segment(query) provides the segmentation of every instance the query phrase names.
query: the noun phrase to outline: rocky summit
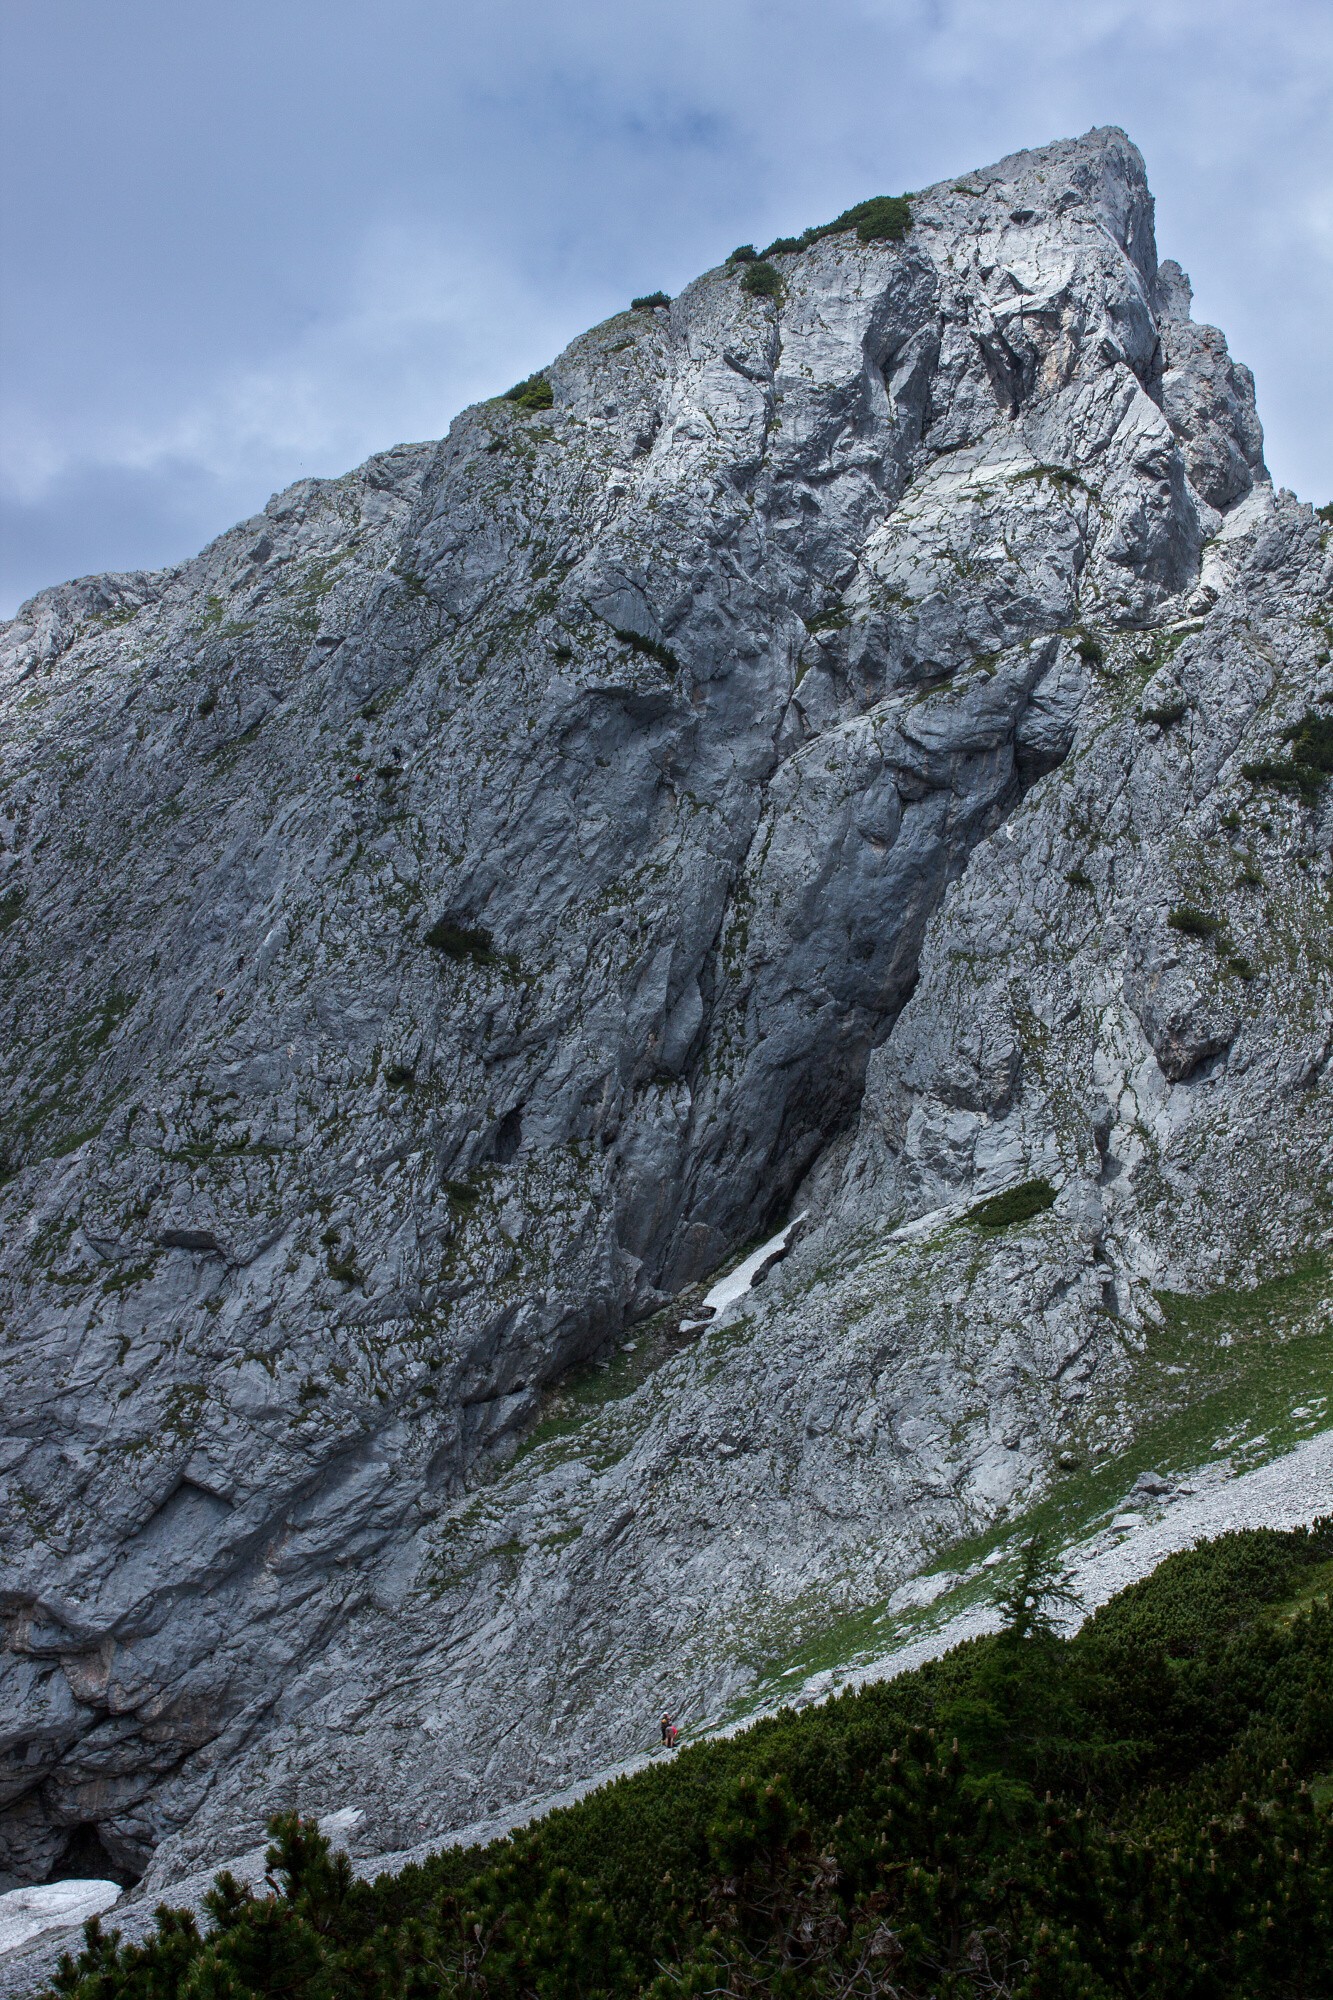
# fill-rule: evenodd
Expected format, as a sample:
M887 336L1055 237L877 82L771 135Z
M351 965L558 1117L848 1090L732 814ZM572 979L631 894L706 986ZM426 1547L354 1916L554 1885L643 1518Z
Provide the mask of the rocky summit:
M111 1872L161 1885L254 1843L274 1807L358 1810L371 1848L406 1847L601 1769L651 1741L664 1706L692 1728L755 1712L793 1667L898 1602L926 1566L1129 1450L1153 1412L1180 1411L1243 1342L1198 1304L1304 1274L1265 1351L1300 1332L1333 1236L1333 566L1326 523L1267 477L1250 375L1191 313L1188 279L1158 256L1143 161L1121 131L1102 128L745 254L586 333L530 382L338 480L303 480L179 568L83 579L35 597L0 635L0 1507L0 1885ZM709 1317L706 1285L799 1215L785 1258Z

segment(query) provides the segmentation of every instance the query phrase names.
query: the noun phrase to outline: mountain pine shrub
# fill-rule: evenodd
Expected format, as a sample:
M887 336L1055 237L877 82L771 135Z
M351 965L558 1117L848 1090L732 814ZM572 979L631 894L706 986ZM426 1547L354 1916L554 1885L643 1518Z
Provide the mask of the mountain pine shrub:
M742 291L757 297L780 298L783 289L781 278L775 267L766 260L762 259L745 264L741 283Z
M538 372L518 383L504 394L503 399L513 403L523 412L532 412L551 408L554 401L552 385L545 373Z
M686 2000L689 1995L934 2000L1314 2000L1333 1991L1333 1517L1302 1531L1233 1533L1174 1556L1062 1640L1048 1614L1061 1582L1041 1545L1027 1544L1001 1596L1006 1626L916 1671L800 1712L783 1711L735 1737L700 1743L484 1849L449 1850L377 1882L359 1882L309 1821L285 1814L270 1822L270 1893L255 1895L224 1874L208 1894L202 1918L161 1908L154 1933L136 1946L92 1919L81 1952L62 1961L53 1989L67 2000L457 2000Z
M871 198L848 209L828 224L807 228L799 237L778 237L760 254L763 258L800 251L829 236L854 232L861 243L899 241L908 233L912 221L909 197L903 196L881 196Z
M1187 712L1188 705L1182 697L1167 701L1157 706L1146 708L1141 711L1140 720L1145 723L1151 723L1163 728L1169 728L1182 719Z
M1168 926L1181 934L1203 940L1211 938L1224 929L1224 921L1200 910L1191 905L1182 905L1170 910L1167 919Z
M446 917L441 917L424 934L423 943L455 962L470 962L480 966L497 967L505 962L495 950L492 934L486 928L463 926Z
M1266 785L1295 792L1308 804L1316 803L1323 783L1333 772L1333 718L1310 712L1286 736L1292 747L1291 757L1284 759L1260 759L1242 765L1243 776L1254 785Z
M965 1219L969 1223L988 1230L1000 1230L1029 1220L1052 1207L1056 1198L1056 1190L1045 1177L1033 1179L983 1200L968 1210Z

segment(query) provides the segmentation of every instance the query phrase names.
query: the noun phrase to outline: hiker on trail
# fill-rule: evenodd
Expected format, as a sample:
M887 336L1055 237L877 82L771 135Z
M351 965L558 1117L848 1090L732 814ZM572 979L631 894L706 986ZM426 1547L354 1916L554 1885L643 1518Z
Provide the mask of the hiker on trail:
M661 1720L661 1737L663 1747L674 1748L679 1740L679 1730L668 1713L664 1713Z

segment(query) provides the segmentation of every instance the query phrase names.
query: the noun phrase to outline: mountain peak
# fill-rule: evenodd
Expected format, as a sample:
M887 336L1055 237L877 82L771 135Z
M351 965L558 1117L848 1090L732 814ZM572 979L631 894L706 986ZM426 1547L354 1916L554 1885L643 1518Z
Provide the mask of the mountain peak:
M247 1844L272 1804L358 1807L379 1850L474 1819L620 1755L676 1688L712 1721L759 1697L761 1669L815 1624L868 1615L936 1551L1039 1503L1072 1457L1119 1451L1146 1420L1134 1370L1171 1290L1252 1284L1322 1242L1314 1164L1328 1139L1327 1064L1309 940L1327 929L1315 818L1327 809L1315 703L1329 691L1327 566L1314 516L1269 485L1250 378L1157 255L1143 162L1123 132L1103 127L911 195L909 227L834 233L715 270L585 333L526 386L461 413L444 441L398 447L340 479L299 482L184 565L42 592L0 637L0 916L5 1044L0 1110L7 1652L3 1655L17 1777L0 1816L0 1868L38 1880L92 1827L112 1866L159 1884ZM806 1207L810 1218L760 1292L703 1315L706 1282Z

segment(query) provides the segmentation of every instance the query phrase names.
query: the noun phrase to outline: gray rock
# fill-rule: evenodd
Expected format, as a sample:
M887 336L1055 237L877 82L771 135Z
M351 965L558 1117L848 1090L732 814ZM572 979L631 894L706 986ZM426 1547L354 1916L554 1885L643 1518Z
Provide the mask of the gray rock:
M1188 315L1188 282L1156 260L1143 163L1122 133L1102 129L918 195L901 245L838 236L778 259L783 299L755 300L723 266L658 313L618 315L550 364L551 410L493 402L337 481L304 481L176 570L68 584L25 605L0 642L0 918L3 928L3 1669L0 1868L40 1879L80 1826L155 1886L252 1844L274 1806L363 1809L367 1848L406 1847L629 1754L664 1703L693 1723L743 1709L811 1631L887 1597L933 1550L1039 1495L1059 1464L1130 1436L1126 1358L1157 1313L1151 1288L1249 1282L1326 1237L1330 1050L1327 935L1328 803L1253 802L1241 764L1273 754L1327 679L1329 560L1314 515L1267 484L1249 378ZM751 1300L699 1328L700 1281L807 1204L812 1222ZM988 1238L961 1219L976 1196L1043 1174L1059 1200L1025 1229ZM1168 966L1161 916L1186 901L1218 909L1257 976L1187 939ZM1169 729L1138 722L1143 687L1168 667L1189 714Z
M1164 1076L1174 1084L1190 1076L1203 1061L1224 1051L1236 1036L1239 1016L1218 996L1204 991L1181 960L1185 954L1156 929L1148 937L1136 936L1130 942L1124 981L1124 1000L1145 1034ZM1205 958L1203 949L1196 945L1191 955L1198 964Z

